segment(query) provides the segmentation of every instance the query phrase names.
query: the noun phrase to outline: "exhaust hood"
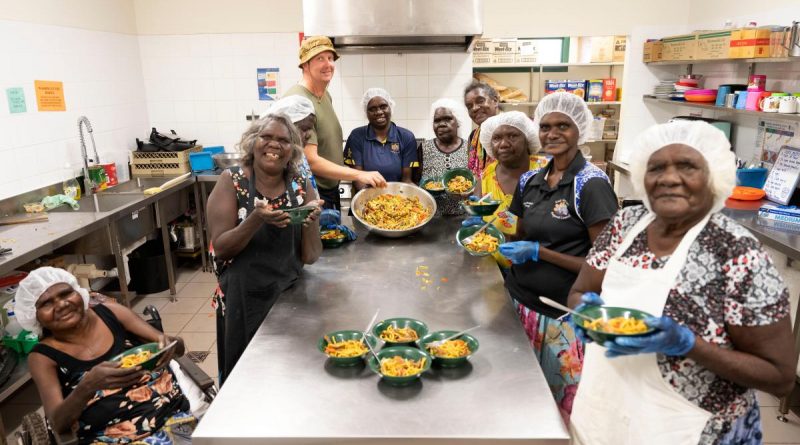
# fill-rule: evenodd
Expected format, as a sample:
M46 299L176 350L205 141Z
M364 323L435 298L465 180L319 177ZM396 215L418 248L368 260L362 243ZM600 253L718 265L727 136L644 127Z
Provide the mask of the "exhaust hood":
M483 0L303 0L304 35L324 35L330 37L338 52L426 52L445 51L454 52L471 50L473 40L483 32Z

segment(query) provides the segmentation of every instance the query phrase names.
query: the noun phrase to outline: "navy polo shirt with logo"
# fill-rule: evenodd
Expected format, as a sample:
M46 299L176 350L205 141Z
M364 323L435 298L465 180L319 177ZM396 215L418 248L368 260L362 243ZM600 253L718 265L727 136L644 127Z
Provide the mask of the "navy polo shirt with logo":
M553 161L516 188L509 209L514 214L520 217L520 222L525 233L525 240L539 242L540 246L568 255L585 257L592 246L587 227L602 221L610 220L617 210L618 204L616 196L607 178L598 168L589 165L589 175L584 175L579 201L580 217L575 207L575 177L585 168L585 159L579 151L554 189L548 185L545 176L552 166ZM526 306L548 317L556 318L564 314L540 302L538 296L545 296L566 305L569 292L578 274L541 260L512 266L506 278L506 286L513 297Z
M344 151L344 163L353 167L360 166L366 171L377 171L388 181L398 182L402 180L402 169L417 166L417 145L415 137L412 132L404 128L399 127L392 122L385 142L379 141L370 125L356 128L350 134L347 139Z

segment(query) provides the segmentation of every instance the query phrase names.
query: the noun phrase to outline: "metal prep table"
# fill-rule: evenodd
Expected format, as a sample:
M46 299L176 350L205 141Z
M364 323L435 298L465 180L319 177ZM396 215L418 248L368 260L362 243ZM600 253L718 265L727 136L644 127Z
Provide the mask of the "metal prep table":
M723 212L748 230L765 245L778 251L793 260L800 261L800 234L775 229L757 224L757 211L760 206L767 202L763 200L759 201L735 201L729 199ZM794 337L794 348L793 355L795 367L800 357L800 302L796 309L793 329ZM786 417L790 408L791 394L781 399L779 410L780 414L779 419L785 422L789 421ZM800 376L796 376L796 385L800 385Z
M193 435L194 445L244 443L319 444L343 443L376 444L398 443L415 444L500 443L567 444L568 434L528 340L505 291L499 270L491 257L479 258L468 256L454 242L461 220L437 218L416 235L399 239L381 238L358 229L359 239L340 248L325 250L318 262L307 268L298 283L281 297L257 333ZM466 367L447 370L434 367L420 381L407 387L389 387L363 365L346 369L331 366L316 348L322 334L341 329L363 329L378 307L381 319L397 316L415 317L427 323L430 330L461 329L479 324L483 327L474 332L481 345Z

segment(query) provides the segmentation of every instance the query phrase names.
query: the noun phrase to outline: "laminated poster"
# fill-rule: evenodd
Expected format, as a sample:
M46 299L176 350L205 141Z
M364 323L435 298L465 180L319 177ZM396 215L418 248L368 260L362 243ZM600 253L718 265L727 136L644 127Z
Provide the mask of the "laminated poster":
M66 111L63 86L63 82L57 81L47 81L35 80L34 85L36 94L38 110L41 111Z
M25 100L24 89L19 87L15 87L11 88L7 88L6 91L7 100L8 102L9 112L13 114L18 113L23 113L27 111L26 101Z
M800 177L800 148L796 148L788 146L783 146L779 151L775 162L770 171L764 188L767 198L771 201L786 205L788 204L797 186L798 180Z
M266 101L270 101L277 100L279 92L279 68L257 68L257 81L259 97L259 100Z
M758 158L753 160L756 164L763 162L765 168L771 168L775 162L782 147L791 143L791 141L797 133L797 122L783 121L759 120L756 138L756 151Z

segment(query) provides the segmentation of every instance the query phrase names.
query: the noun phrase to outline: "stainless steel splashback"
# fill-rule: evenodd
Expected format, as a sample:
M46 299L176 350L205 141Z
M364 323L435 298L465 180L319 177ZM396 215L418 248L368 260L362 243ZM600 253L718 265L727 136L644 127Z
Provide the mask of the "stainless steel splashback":
M467 51L471 49L474 38L483 33L483 0L303 0L304 31L305 35L326 35L332 39L337 50L343 52L360 52Z

